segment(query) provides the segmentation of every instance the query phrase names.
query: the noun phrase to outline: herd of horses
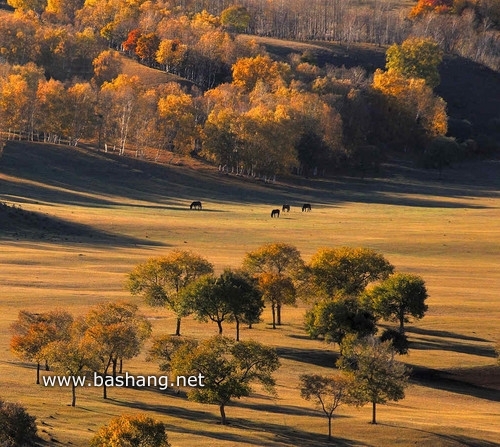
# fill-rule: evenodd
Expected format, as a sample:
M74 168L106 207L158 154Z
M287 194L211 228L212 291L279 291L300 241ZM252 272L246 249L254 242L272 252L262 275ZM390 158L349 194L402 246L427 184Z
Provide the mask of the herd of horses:
M190 206L191 211L192 210L202 210L202 205L201 201L193 201ZM271 212L271 218L279 218L280 214L280 209L273 209ZM311 207L310 203L306 203L302 205L302 212L310 212L312 208ZM289 204L283 204L281 212L290 212L290 208L291 208Z
M302 205L302 212L310 212L312 208L310 204L306 203ZM273 209L271 212L271 218L275 218L275 217L279 218L280 214L280 210L278 209ZM283 204L281 212L290 212L290 205L288 204Z

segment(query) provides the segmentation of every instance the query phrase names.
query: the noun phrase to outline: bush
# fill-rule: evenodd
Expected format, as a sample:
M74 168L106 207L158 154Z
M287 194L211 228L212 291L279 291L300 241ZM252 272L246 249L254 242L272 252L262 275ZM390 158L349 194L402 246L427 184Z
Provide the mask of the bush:
M123 415L114 418L106 425L100 428L89 444L92 447L140 447L144 446L151 447L170 447L165 430L164 424L144 415L129 416Z
M449 166L454 162L461 160L463 156L461 147L454 138L439 136L432 140L423 153L423 166L428 169L436 169L441 173L444 168Z
M35 417L29 415L26 411L24 407L16 403L6 402L0 399L0 447L18 447L31 446L35 445L37 428L35 421Z

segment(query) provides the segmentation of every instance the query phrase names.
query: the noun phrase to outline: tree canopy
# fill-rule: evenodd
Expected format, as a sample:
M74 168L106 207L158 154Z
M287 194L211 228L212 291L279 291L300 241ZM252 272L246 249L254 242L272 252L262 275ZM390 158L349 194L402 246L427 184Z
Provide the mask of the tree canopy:
M356 248L350 247L340 247L338 248L327 248L321 249L311 258L308 268L312 276L312 280L322 293L329 297L334 296L338 291L349 295L361 293L369 283L385 278L394 271L394 266L386 260L383 255L371 249L360 247Z
M368 304L376 314L390 321L395 321L399 323L399 330L402 335L405 332L404 323L409 322L411 317L415 319L419 319L423 317L428 308L425 302L428 296L424 280L419 276L413 274L403 273L395 273L377 285L367 293L366 297Z
M188 347L177 350L173 355L172 362L172 370L176 376L184 375L203 376L203 386L188 389L188 398L199 402L219 405L222 426L227 423L225 407L232 399L248 396L252 389L252 383L257 382L261 383L268 392L274 393L275 380L271 374L281 366L278 357L274 348L266 347L255 341L249 341L237 342L227 337L217 336L201 342L196 348Z
M167 256L151 258L147 261L136 266L128 276L126 287L134 295L138 294L143 296L147 303L154 306L164 305L176 314L177 318L176 335L180 335L181 318L190 312L184 301L181 292L186 286L198 278L213 272L213 265L202 257L189 251L173 250Z
M92 447L170 447L171 445L168 441L165 424L143 414L133 416L127 415L122 415L114 418L107 424L101 427L91 440L90 445Z
M351 400L358 405L372 403L372 424L376 424L376 405L385 403L389 401L397 401L403 399L408 382L409 371L404 365L394 359L395 354L390 341L382 342L373 337L362 338L364 339L349 338L343 346L343 354L336 364L353 380L349 392Z

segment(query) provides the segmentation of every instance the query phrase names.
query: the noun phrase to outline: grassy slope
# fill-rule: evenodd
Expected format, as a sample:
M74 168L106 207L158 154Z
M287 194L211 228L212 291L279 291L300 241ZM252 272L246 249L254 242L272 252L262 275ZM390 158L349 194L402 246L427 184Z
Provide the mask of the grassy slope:
M229 407L227 413L232 423L228 428L217 425L217 408L188 402L184 397L152 390L111 390L109 402L103 402L97 389L79 390L78 408L68 408L69 389L48 389L34 385L34 370L15 359L8 350L9 326L20 309L40 310L60 306L80 315L91 305L106 299L130 298L123 288L124 276L135 264L172 248L191 249L206 256L218 268L239 265L245 253L266 242L284 240L297 246L307 261L320 246L363 245L382 251L398 269L423 275L430 293L428 316L409 327L412 351L403 360L414 367L414 380L405 400L379 408L379 426L369 426L370 409L340 408L334 424L335 446L367 445L494 446L499 437L500 376L494 365L493 342L499 337L498 322L500 318L498 256L500 249L500 227L499 162L491 161L445 171L445 181L436 181L436 173L416 171L407 166L388 167L378 179L298 180L294 183L272 185L187 167L163 166L73 148L9 143L0 160L0 200L20 205L25 214L38 213L22 234L0 225L2 279L0 283L0 383L2 398L23 402L38 419L43 438L67 445L85 446L93 431L115 414L148 410L167 424L173 446L191 446L198 442L205 446L300 446L325 445L326 420L297 394L298 375L305 372L330 372L336 355L335 347L306 339L301 325L305 306L284 310L285 325L277 331L269 330L268 308L260 325L242 332L242 338L253 338L277 347L284 362L278 376L278 399L271 399L258 393ZM175 321L168 313L141 305L142 310L151 317L156 333L170 333ZM197 323L189 318L184 321L183 333L204 337L216 333L214 325ZM126 365L133 374L152 374L158 371L142 357ZM270 220L269 211L287 201L293 206L290 214ZM204 201L203 212L188 211L188 204L195 198ZM312 213L301 213L298 207L305 201L314 204ZM47 227L38 230L41 218Z

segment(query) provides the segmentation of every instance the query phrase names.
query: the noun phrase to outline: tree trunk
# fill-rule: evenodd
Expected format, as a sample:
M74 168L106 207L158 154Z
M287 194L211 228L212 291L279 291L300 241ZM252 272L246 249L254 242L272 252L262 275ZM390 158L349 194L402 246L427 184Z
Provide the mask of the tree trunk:
M123 359L124 358L120 357L119 372L121 375L123 372Z
M107 399L107 393L106 378L106 374L104 374L103 377L104 378L103 383L103 399Z
M332 416L330 416L332 415L328 416L328 439L330 442L331 438L331 428L332 420Z
M177 319L176 326L176 330L175 334L176 336L180 336L181 335L180 331L181 325L181 318L178 317Z
M47 359L45 362L45 371L49 371L50 370L49 365Z
M40 364L38 361L37 366L37 377L36 384L40 384Z
M76 406L76 387L73 381L72 386L72 402L71 406L74 407Z
M227 425L227 421L225 411L225 405L223 404L221 404L219 408L220 409L221 419L221 425Z
M399 333L403 335L404 335L405 331L404 326L404 315L402 312L399 316Z
M237 318L235 319L236 323L236 341L239 341L239 324L240 326L239 319Z
M221 321L217 321L217 323L219 331L219 335L222 335L223 332L222 323Z
M372 403L372 424L377 424L376 419L376 403L374 400Z
M271 308L272 310L272 328L275 329L276 329L276 308L275 304L272 304Z
M277 316L277 325L281 325L281 304L277 304L276 306Z
M114 358L112 361L112 373L113 379L116 379L117 371L117 358Z

